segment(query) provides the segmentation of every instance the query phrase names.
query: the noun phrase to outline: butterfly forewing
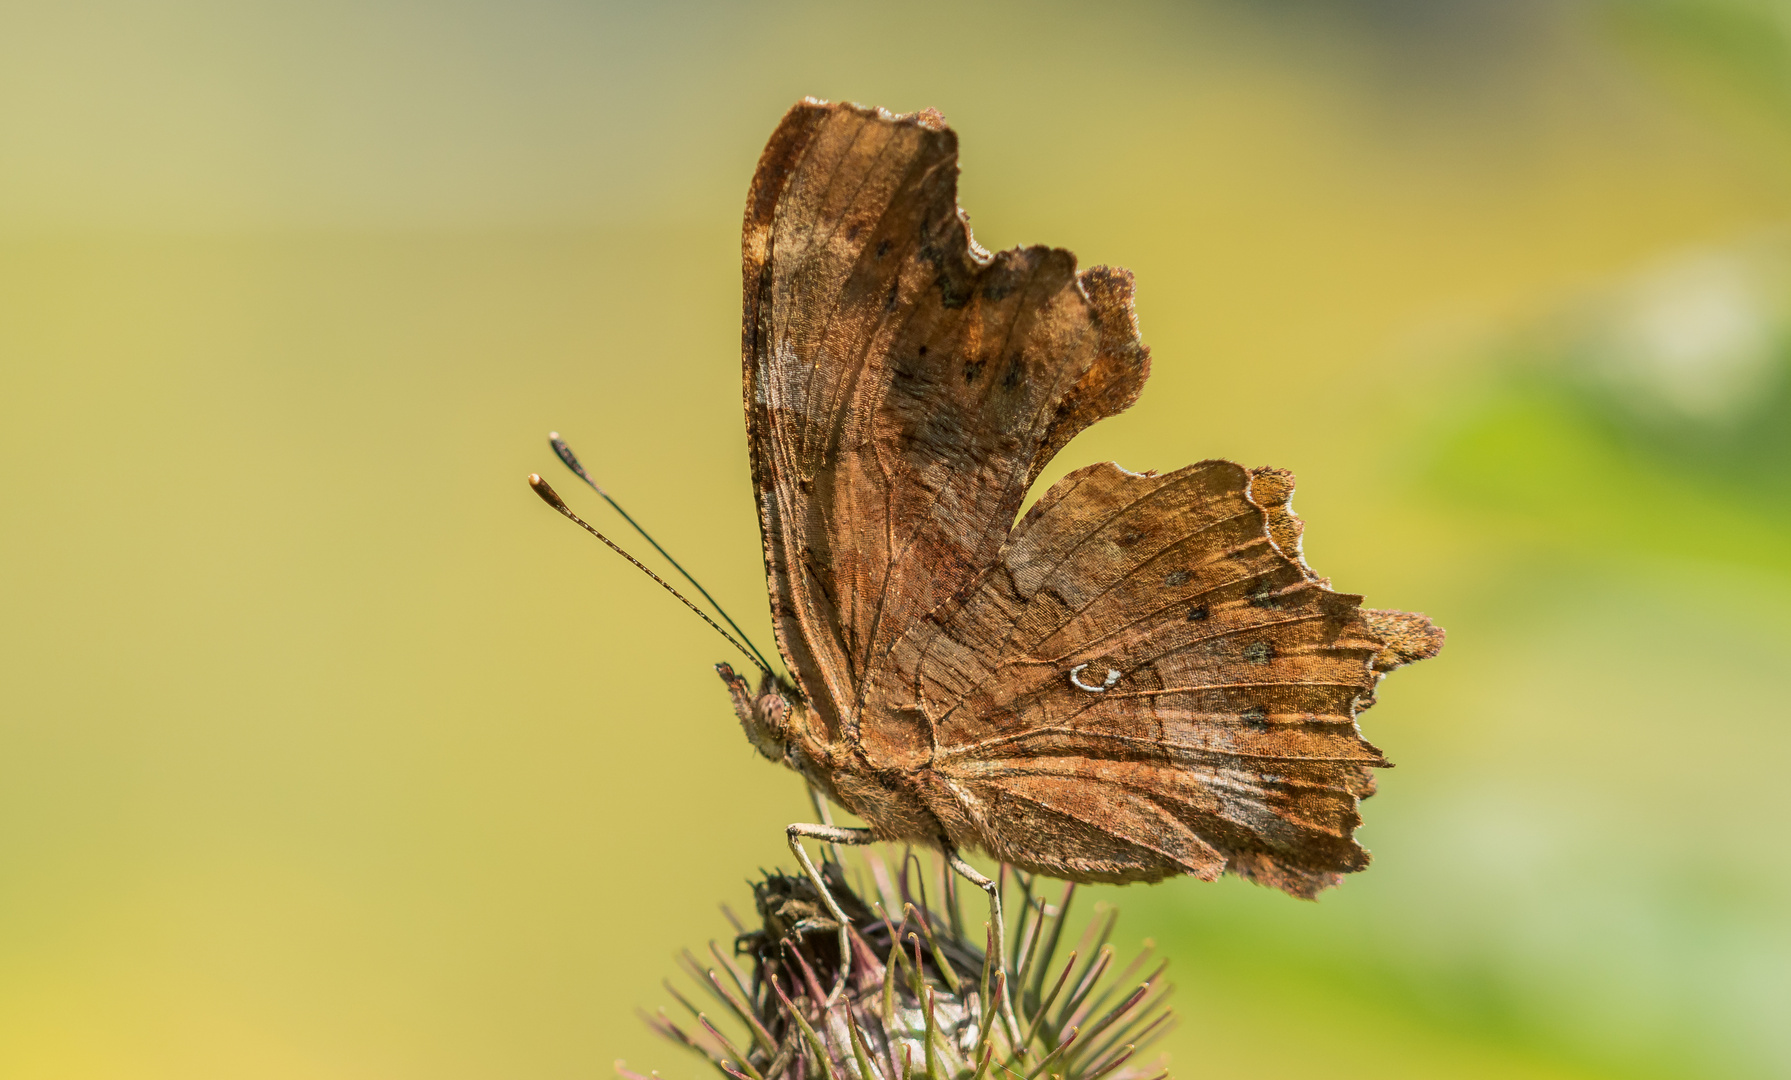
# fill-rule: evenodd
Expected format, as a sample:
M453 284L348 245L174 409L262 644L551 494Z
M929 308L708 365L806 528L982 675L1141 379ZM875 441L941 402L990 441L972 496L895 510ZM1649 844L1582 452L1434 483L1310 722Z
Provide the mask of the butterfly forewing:
M764 154L749 203L744 242L747 295L744 330L746 402L778 640L809 700L847 737L876 740L878 732L860 732L865 690L893 643L919 618L966 586L998 551L1029 484L1056 448L1088 423L1134 399L1148 363L1131 318L1129 278L1098 270L1079 276L1069 252L1036 247L992 255L975 248L956 202L956 137L932 114L896 118L873 110L808 102L790 111Z

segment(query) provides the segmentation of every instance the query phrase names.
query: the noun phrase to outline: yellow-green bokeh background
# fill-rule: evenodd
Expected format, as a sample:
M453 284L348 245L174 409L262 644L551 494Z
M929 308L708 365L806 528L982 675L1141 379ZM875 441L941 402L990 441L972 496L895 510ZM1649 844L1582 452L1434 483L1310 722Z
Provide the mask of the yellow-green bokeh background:
M784 860L780 826L808 814L797 781L752 754L707 666L728 650L650 585L534 501L521 480L552 463L541 436L553 427L764 642L762 577L738 410L738 211L760 144L801 94L944 111L963 137L962 199L987 247L1045 241L1133 269L1156 372L1138 407L1072 443L1057 471L1100 458L1161 469L1216 455L1294 468L1314 566L1377 605L1426 610L1451 631L1443 657L1392 677L1363 727L1399 764L1364 811L1376 866L1313 906L1234 882L1127 889L1121 937L1154 937L1172 954L1183 1021L1170 1046L1178 1077L1760 1078L1791 1075L1791 709L1791 499L1782 228L1791 221L1791 8L1779 0L1394 0L1079 4L607 4L598 0L0 3L0 1076L32 1079L604 1077L617 1056L677 1080L705 1069L637 1024L678 948L727 933L716 904L750 905L745 879ZM1689 303L1691 331L1654 369L1624 325Z

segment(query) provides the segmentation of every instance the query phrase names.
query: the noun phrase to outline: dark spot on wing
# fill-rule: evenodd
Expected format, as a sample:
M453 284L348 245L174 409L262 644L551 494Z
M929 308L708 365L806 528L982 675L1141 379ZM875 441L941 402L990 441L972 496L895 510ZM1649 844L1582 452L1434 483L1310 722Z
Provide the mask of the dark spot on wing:
M1165 584L1172 587L1178 587L1184 585L1190 580L1192 575L1187 570L1177 570L1168 574L1165 578Z
M1024 372L1023 354L1017 352L1009 359L1007 367L1002 379L1002 388L1011 390L1018 386L1022 380Z
M966 384L973 383L985 366L985 360L978 360L966 363L964 369L964 376Z
M972 292L968 285L951 273L947 272L939 275L935 282L939 289L942 307L948 310L961 308L968 304L972 296Z
M892 246L892 242L886 238L878 242L875 252L875 256L880 259L886 256Z
M1186 616L1187 621L1194 622L1198 622L1205 621L1209 616L1209 611L1206 605L1198 605L1191 609Z
M1269 726L1267 710L1260 706L1253 706L1240 714L1240 718L1248 728L1259 731L1267 730Z
M1268 663L1273 657L1274 651L1271 645L1265 642L1253 642L1246 645L1243 650L1243 657L1247 662L1260 665Z

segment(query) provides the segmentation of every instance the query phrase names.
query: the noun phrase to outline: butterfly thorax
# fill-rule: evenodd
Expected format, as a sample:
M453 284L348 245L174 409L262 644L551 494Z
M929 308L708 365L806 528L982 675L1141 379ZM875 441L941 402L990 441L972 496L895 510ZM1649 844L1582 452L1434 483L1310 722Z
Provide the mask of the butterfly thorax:
M795 703L789 712L787 752L784 763L805 777L822 795L862 819L881 840L937 845L944 838L959 846L983 846L951 793L932 769L929 748L918 744L892 746L879 739L870 743L836 734L816 711ZM883 727L900 727L890 722Z
M737 716L748 739L764 757L793 770L830 801L861 817L882 839L934 842L947 832L925 791L930 772L915 762L869 759L862 749L836 737L816 712L805 704L794 688L768 677L753 694L745 681L724 664L717 668L728 687Z

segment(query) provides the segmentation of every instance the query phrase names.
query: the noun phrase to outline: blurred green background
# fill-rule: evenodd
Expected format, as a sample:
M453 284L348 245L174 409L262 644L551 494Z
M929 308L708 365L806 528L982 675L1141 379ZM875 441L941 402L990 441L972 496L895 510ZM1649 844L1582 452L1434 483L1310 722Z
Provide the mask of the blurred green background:
M1378 606L1426 610L1451 632L1442 658L1392 676L1363 728L1399 764L1364 811L1377 865L1312 906L1232 881L1123 890L1122 938L1155 937L1172 955L1183 1024L1170 1045L1178 1077L1791 1077L1791 714L1791 6L1781 0L1390 0L1073 4L605 4L596 0L8 2L0 17L0 1075L19 1078L604 1077L617 1056L677 1080L707 1068L639 1025L677 948L728 934L716 904L750 907L747 877L787 860L780 827L810 815L796 778L755 757L709 668L726 645L527 492L553 427L764 643L769 638L738 396L738 219L758 148L801 94L944 112L962 135L962 198L986 247L1045 241L1133 269L1156 374L1136 408L1075 441L1052 473L1109 457L1139 470L1219 456L1295 469L1312 564Z

